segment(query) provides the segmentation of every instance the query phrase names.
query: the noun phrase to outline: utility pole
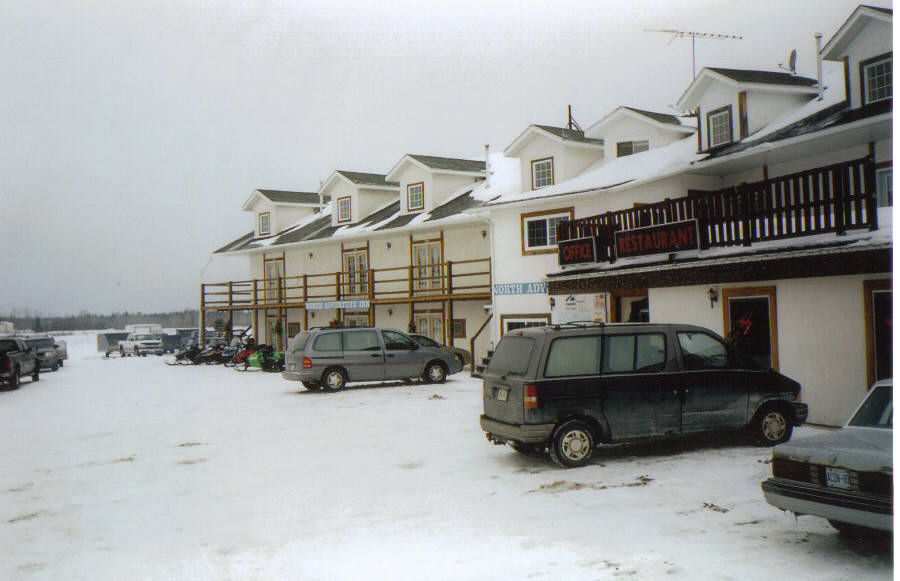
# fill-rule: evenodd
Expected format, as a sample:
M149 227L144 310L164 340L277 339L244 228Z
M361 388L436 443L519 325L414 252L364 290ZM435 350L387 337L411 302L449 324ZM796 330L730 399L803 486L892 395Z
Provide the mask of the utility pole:
M719 40L741 40L742 36L738 35L687 31L671 29L645 29L645 32L667 33L672 35L669 44L671 44L675 39L689 37L691 41L692 80L696 78L695 57L695 41L697 38Z

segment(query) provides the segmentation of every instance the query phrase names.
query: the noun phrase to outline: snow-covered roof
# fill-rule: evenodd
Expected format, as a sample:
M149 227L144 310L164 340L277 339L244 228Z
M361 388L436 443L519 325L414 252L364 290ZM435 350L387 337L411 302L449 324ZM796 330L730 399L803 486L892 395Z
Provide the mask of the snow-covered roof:
M696 132L696 127L690 125L686 125L681 118L676 115L649 111L626 106L620 106L589 127L585 134L596 135L609 125L624 117L638 120L645 123L648 123L660 129L667 131L675 131L685 133Z
M320 202L319 193L315 192L299 192L278 190L258 189L251 194L242 206L243 211L249 210L258 199L264 198L276 204L285 205L318 206ZM326 196L325 201L328 201Z
M485 165L484 160L476 160L409 154L405 154L386 175L386 179L397 181L406 164L413 164L423 169L434 172L480 176L484 175Z
M335 170L323 184L320 189L320 193L324 191L337 181L342 180L355 186L370 189L392 190L399 191L399 183L388 181L385 175L372 173L358 172L343 170Z
M705 67L701 71L680 97L675 106L679 109L690 110L695 107L700 97L713 82L720 82L738 88L743 88L763 90L770 92L816 94L817 80L810 78L783 72L709 67Z
M870 21L874 20L892 23L892 9L883 8L864 5L859 5L821 50L822 58L826 60L839 60L849 44L862 30Z
M602 149L603 145L603 139L594 139L585 137L584 132L579 130L542 125L532 124L527 127L504 151L504 155L512 157L527 143L537 136L542 136L547 137L555 141L571 146L579 147L598 148Z

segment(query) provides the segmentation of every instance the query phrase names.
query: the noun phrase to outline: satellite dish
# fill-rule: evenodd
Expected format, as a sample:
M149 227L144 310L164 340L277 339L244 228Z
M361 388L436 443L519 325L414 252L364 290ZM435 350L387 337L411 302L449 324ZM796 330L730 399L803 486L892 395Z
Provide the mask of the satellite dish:
M786 66L782 63L779 64L779 68L788 71L792 74L796 74L796 69L797 53L796 48L790 52L788 62L788 66Z

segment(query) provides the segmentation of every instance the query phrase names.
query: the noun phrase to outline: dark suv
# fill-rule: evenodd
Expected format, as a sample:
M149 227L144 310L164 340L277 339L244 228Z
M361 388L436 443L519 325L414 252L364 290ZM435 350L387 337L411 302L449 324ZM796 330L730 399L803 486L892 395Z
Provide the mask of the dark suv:
M285 379L301 381L308 390L323 388L328 391L339 391L350 381L371 381L420 378L431 383L442 383L448 375L459 372L463 365L451 353L443 349L422 346L400 331L370 327L314 329L301 332L291 339L285 354L285 370L282 375Z
M553 460L563 468L589 464L597 444L634 441L716 430L751 429L759 442L769 446L789 440L793 427L806 420L808 408L797 400L800 384L756 362L751 357L735 349L713 332L693 325L643 324L586 325L574 324L519 329L503 336L484 373L483 394L484 410L480 423L489 440L498 444L510 443L519 452L536 452L548 447Z

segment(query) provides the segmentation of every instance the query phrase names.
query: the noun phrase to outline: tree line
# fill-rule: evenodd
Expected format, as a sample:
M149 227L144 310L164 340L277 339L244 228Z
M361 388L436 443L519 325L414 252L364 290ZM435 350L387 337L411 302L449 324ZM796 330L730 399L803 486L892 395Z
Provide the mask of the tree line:
M124 329L126 325L138 323L154 323L159 324L164 328L182 328L197 327L199 320L198 309L185 309L184 310L160 313L120 312L109 314L101 314L82 312L74 315L56 316L43 316L31 314L12 314L6 315L0 314L0 321L7 321L12 322L16 330L30 330L36 332L44 332L113 329Z

